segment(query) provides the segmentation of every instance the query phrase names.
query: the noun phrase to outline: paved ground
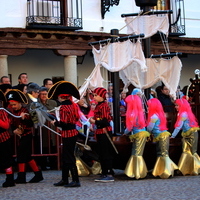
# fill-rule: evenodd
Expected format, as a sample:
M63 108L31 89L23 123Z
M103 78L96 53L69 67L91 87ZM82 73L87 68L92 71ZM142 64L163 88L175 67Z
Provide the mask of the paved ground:
M52 199L61 200L67 199L68 200L97 200L101 199L108 200L126 200L130 199L149 200L200 200L200 176L176 176L172 178L168 179L162 179L150 177L142 180L131 180L124 175L122 170L115 170L116 173L115 178L115 182L107 183L93 182L97 175L91 175L87 177L80 177L81 184L81 188L74 188L54 187L52 184L60 180L61 175L61 171L56 171L50 170L48 171L44 171L43 174L45 179L39 183L35 183L19 184L15 187L5 188L0 187L0 199L3 200L52 200ZM0 185L4 182L5 178L5 174L0 174ZM28 172L27 175L27 180L30 180L34 173Z

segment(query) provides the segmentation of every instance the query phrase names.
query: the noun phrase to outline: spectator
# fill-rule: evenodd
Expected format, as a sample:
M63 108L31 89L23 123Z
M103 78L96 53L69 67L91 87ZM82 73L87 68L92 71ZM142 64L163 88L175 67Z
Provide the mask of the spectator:
M170 95L170 90L163 84L161 87L161 91L162 92L158 93L158 98L162 105L164 109L165 114L167 112L173 112L174 108L174 106L172 98Z
M48 89L52 87L53 83L52 79L48 78L45 78L43 81L43 87L46 87Z
M56 151L56 137L55 133L53 133L49 134L49 130L44 127L42 127L42 137L43 153L46 154L51 150L50 154L51 153L55 153ZM48 99L48 89L45 87L41 87L40 90L38 101L40 103L48 110L50 110L54 109L57 105L56 101L51 99ZM51 156L49 158L47 157L42 157L44 158L40 160L41 162L41 168L44 170L46 170L47 165L49 164L50 168L51 169L55 169L56 165L56 162L55 157ZM45 125L50 126L51 130L55 128L46 122ZM50 147L49 144L49 140L50 142ZM48 162L49 160L49 163Z
M161 103L163 107L164 111L165 112L168 123L168 128L170 133L171 132L173 128L174 116L174 105L171 95L170 97L170 92L168 88L163 84L162 85L160 89L160 93L156 93L158 94L158 99Z
M25 94L27 94L27 85L25 84L20 84L18 87L18 89L24 93Z
M7 76L2 76L0 80L0 84L11 84L10 78Z
M21 73L18 77L18 83L19 81L18 85L13 86L12 88L15 89L19 89L19 85L22 84L28 84L28 77L27 73Z
M126 112L127 106L125 100L126 96L127 96L126 92L122 91L120 95L120 110L121 124L121 132L124 132L125 128L126 120Z

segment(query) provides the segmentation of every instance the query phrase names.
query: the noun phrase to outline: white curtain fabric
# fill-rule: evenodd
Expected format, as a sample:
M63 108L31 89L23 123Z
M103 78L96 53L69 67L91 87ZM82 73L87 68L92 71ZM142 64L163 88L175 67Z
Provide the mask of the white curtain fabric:
M130 66L134 65L135 61L139 66L142 71L146 71L147 69L145 58L142 49L140 39L139 41L138 39L136 43L129 41L131 40L126 40L128 41L111 43L103 46L101 44L99 50L97 50L93 45L92 52L93 52L95 65L101 64L106 69L111 72L115 72L120 71Z
M143 38L147 38L150 37L158 32L158 31L163 33L168 36L169 26L169 22L167 13L162 15L150 15L152 16L145 15L134 17L127 17L125 18L125 22L127 26L127 35L134 34L138 35L139 34L144 33L145 37Z
M129 67L119 72L120 76L120 77L125 85L125 89L126 88L131 84L132 84L136 87L141 89L145 89L150 87L154 85L156 83L160 81L162 81L170 91L170 94L175 98L176 91L179 83L182 66L180 59L176 56L170 59L166 59L162 58L158 60L150 58L146 59L147 67L147 71L143 72L137 66L135 67Z
M79 90L81 97L83 96L87 89L88 87L92 90L97 87L103 87L103 81L104 81L101 74L100 69L102 66L111 72L115 72L120 71L127 68L128 67L132 68L136 67L142 71L146 71L147 69L145 58L142 49L140 40L137 40L137 42L131 42L130 40L126 40L128 41L122 42L110 43L106 45L100 45L99 49L96 49L93 45L92 50L94 57L95 67L91 74L90 75L83 84ZM78 101L75 98L74 101Z
M83 84L79 89L80 96L81 98L85 95L84 94L88 88L92 90L98 87L103 87L103 81L104 81L102 77L101 72L100 70L101 66L100 64L97 64L95 68L93 70L89 77L87 78ZM76 102L79 101L75 98L72 99Z
M153 59L151 58L145 59L139 39L135 44L129 40L124 42L111 43L104 46L100 46L98 51L94 46L92 49L94 56L95 67L96 66L90 75L83 84L79 90L82 97L88 87L92 90L97 87L103 87L103 80L100 69L102 66L111 72L115 72L119 71L119 75L125 85L124 90L127 90L128 86L131 84L140 89L145 89L151 87L158 82L161 81L169 88L171 95L175 98L176 91L179 83L182 66L180 59L176 56L170 59L166 59L162 58L158 59Z

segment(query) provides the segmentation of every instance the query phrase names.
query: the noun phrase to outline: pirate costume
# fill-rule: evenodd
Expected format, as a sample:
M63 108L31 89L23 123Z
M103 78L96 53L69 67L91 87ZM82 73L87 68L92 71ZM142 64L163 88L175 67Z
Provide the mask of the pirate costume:
M80 95L78 90L72 83L65 81L60 81L58 82L52 86L48 92L48 97L51 99L55 99L59 96L63 99L59 111L59 113L57 113L57 121L53 124L56 126L61 128L62 146L62 180L57 183L54 184L54 186L77 187L81 186L79 181L78 172L76 164L76 159L74 154L76 142L77 140L78 131L76 129L76 124L79 119L78 109L78 105L76 104L71 100L72 96L73 96L78 99L80 99ZM71 172L72 178L72 182L69 183L68 176L69 176L69 172Z
M94 180L96 181L103 182L107 182L114 181L113 177L114 173L112 168L114 156L114 149L110 140L112 140L112 128L110 124L112 120L111 111L110 113L110 108L107 102L105 101L106 97L107 90L103 88L99 87L93 91L93 94L102 97L103 101L100 102L99 101L94 110L94 115L93 119L95 120L96 129L95 132L98 148L99 157L102 170L102 174L100 178Z
M21 107L17 110L11 109L12 114L16 116L20 116L22 113L26 113L24 119L20 118L15 118L14 116L11 120L11 126L13 130L14 133L20 137L18 137L17 156L18 170L19 170L17 178L15 179L15 183L26 183L26 177L25 166L27 162L35 174L35 176L28 182L31 183L35 183L43 180L42 172L40 170L35 161L31 156L32 152L32 133L33 123L31 117L27 108L23 107L22 104L26 104L29 102L24 94L24 93L19 90L15 89L13 89L7 93L6 96L9 103L16 102L21 104Z
M10 122L8 115L6 111L2 109L0 109L0 164L1 168L5 170L6 176L6 180L2 185L2 187L8 187L15 186L13 170L12 165L12 155L11 146L10 135L8 131ZM2 90L0 90L0 99L1 105L0 107L3 108L3 104L5 104L6 100Z

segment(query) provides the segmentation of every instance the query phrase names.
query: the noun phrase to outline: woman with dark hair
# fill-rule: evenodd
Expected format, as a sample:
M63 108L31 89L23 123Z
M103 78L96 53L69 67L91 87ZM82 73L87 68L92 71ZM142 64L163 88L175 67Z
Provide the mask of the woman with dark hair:
M25 94L27 93L27 84L21 84L18 86L19 87L17 88Z
M174 175L174 170L178 169L178 166L170 159L168 154L169 144L169 136L171 135L167 130L167 122L164 111L162 105L158 99L154 98L147 100L148 110L147 127L147 131L148 131L153 134L153 141L156 142L157 156L156 164L155 165L152 173L154 177L158 176L163 179L169 178L169 177Z
M182 130L182 138L183 136L182 143L182 147L183 151L178 164L179 169L183 175L198 175L200 172L200 159L198 153L197 155L198 135L199 126L196 118L191 109L191 107L187 100L183 98L175 100L175 107L178 112L177 119L177 120L175 124L175 128L173 132L171 137L174 138L176 137L180 130Z

